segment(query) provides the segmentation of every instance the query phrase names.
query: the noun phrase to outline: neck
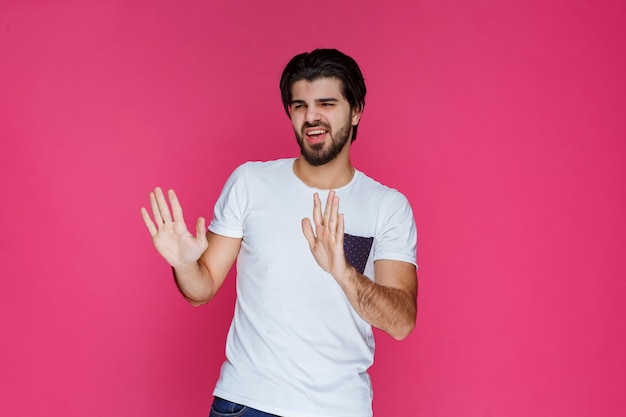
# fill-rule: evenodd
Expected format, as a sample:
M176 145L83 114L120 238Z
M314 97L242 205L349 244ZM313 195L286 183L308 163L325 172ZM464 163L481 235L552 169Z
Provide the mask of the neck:
M294 161L293 170L296 176L307 185L314 188L325 190L337 189L346 185L353 179L355 170L351 163L349 158L338 155L338 157L328 163L318 166L314 166L310 164L301 156Z

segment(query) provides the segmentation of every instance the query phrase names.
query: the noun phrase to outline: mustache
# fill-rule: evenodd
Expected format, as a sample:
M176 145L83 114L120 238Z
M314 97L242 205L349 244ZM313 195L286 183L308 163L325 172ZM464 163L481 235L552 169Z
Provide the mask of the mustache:
M320 121L320 122L311 123L307 122L304 122L302 126L302 132L304 135L304 131L309 128L321 127L328 131L330 131L332 127L328 124Z

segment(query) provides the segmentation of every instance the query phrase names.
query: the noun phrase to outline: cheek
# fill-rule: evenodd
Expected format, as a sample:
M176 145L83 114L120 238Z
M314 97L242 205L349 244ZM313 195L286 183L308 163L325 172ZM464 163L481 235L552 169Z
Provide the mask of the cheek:
M290 117L291 122L294 129L299 130L300 123L297 116L296 116L292 114Z
M305 116L305 112L301 109L297 109L293 111L289 115L291 122L292 120L292 124L297 124L303 120Z

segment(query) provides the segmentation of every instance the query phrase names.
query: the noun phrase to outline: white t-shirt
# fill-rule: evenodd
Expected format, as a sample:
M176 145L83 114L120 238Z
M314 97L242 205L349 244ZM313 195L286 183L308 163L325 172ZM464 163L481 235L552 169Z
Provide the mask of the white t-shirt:
M301 220L306 217L312 218L314 192L319 192L324 209L328 191L308 187L293 172L293 158L267 162L248 162L237 168L228 180L216 204L209 230L217 234L243 239L237 262L237 298L234 316L227 338L226 357L213 395L284 417L371 417L372 390L367 370L373 362L374 342L371 326L356 313L332 276L320 268L313 257L301 228ZM370 279L374 280L374 260L385 259L416 263L416 229L410 204L402 194L371 179L357 170L350 184L335 190L339 198L339 210L345 216L346 252L348 259Z

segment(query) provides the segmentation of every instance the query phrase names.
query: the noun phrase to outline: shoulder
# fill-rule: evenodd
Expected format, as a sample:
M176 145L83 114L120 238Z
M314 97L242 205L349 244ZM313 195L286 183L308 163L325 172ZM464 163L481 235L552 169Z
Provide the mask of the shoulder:
M242 175L268 173L275 171L281 172L291 168L293 164L293 158L283 158L285 159L280 159L265 161L248 161L238 166L233 172Z
M248 161L243 163L234 169L230 176L230 181L246 181L265 178L274 175L283 175L291 169L293 162L293 158L284 158L286 159L281 159L266 161Z
M359 175L358 181L358 185L360 188L360 192L365 193L371 197L369 198L376 198L386 205L388 204L392 205L407 205L409 204L408 200L403 193L396 189L386 185L370 177L361 171L357 171L357 175Z

